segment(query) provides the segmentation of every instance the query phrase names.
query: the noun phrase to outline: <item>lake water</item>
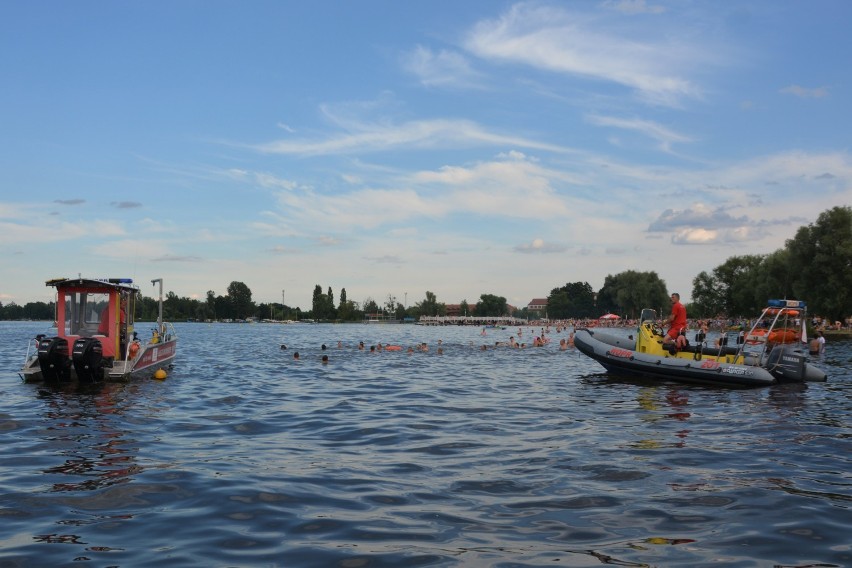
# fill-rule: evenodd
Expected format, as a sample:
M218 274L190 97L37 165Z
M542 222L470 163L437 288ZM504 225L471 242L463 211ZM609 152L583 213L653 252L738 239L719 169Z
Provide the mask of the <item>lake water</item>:
M347 568L399 566L852 566L852 342L834 340L815 362L829 374L829 382L737 391L613 378L576 350L558 351L559 334L544 348L480 350L517 333L517 328L480 335L481 328L374 325L179 324L178 358L166 381L146 379L85 392L22 383L17 375L30 337L49 330L45 323L0 323L0 566L290 566ZM359 343L429 344L429 352L361 352ZM521 340L531 343L536 330L526 327Z

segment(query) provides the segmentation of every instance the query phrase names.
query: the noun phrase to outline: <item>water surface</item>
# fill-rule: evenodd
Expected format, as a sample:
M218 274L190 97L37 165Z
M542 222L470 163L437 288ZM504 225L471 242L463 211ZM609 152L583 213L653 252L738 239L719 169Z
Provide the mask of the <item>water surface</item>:
M493 347L519 331L474 328L373 325L180 324L178 359L165 382L150 379L86 390L23 384L17 376L28 338L48 330L46 324L0 322L0 518L0 566L142 566L475 566L852 566L850 423L852 411L852 343L831 341L826 354L814 361L830 375L827 383L740 390L645 382L608 376L600 366L575 350L558 350L559 333L547 347L516 350ZM357 350L358 341L430 346L428 352L370 352ZM521 340L530 343L540 328L524 328Z

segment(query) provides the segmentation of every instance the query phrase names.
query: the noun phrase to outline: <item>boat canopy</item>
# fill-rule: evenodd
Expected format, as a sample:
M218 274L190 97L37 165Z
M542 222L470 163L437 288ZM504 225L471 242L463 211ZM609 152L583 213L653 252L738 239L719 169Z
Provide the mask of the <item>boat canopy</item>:
M71 286L80 287L114 288L114 289L139 291L139 287L133 284L132 278L114 278L102 279L77 277L79 278L56 278L46 281L45 285L54 287L58 289Z

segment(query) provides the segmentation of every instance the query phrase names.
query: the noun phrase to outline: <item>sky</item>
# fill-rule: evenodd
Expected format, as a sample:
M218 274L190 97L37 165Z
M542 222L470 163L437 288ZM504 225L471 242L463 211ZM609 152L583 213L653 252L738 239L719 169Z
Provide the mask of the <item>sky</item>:
M163 278L166 291L203 300L209 290L223 296L233 280L247 284L255 302L279 302L309 310L315 285L358 302L417 304L429 290L443 303L476 302L482 294L495 294L520 307L567 283L587 282L598 291L607 276L630 270L654 273L689 302L694 278L735 256L773 253L826 209L852 204L852 2L635 0L502 2L497 0L361 1L152 0L147 2L6 0L0 11L0 303L53 300L45 281L55 277L132 277L148 297L157 294L149 280Z

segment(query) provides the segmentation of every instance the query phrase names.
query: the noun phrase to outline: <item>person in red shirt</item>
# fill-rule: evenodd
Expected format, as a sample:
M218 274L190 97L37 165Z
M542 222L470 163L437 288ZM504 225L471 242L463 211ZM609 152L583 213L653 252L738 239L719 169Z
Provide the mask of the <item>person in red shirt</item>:
M669 327L665 338L664 343L669 344L673 344L678 348L685 346L686 342L685 332L687 323L687 315L685 307L680 302L680 295L677 293L671 293L672 309L669 321Z

